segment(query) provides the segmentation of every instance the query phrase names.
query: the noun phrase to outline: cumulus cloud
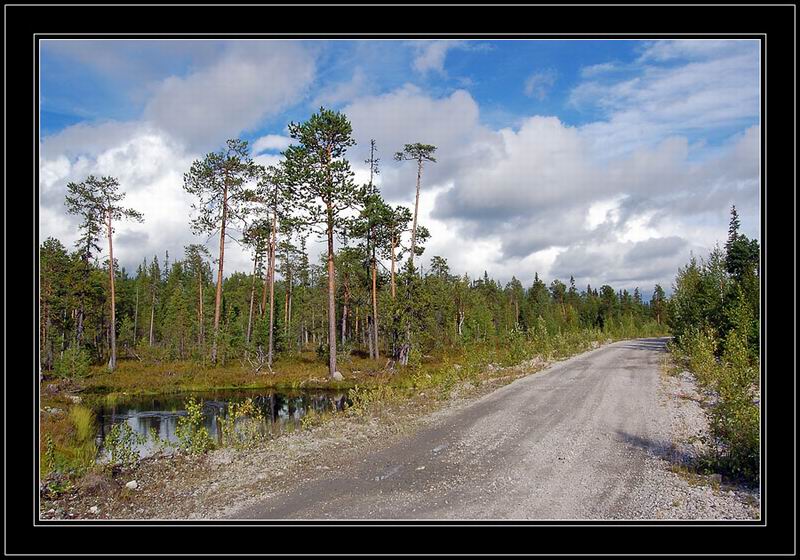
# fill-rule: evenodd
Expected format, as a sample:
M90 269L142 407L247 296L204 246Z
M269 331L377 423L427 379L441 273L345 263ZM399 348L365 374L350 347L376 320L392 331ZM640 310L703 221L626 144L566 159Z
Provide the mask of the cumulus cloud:
M260 154L266 151L283 151L291 145L292 139L288 137L279 135L270 134L260 137L253 142L252 147L252 152L255 154Z
M700 255L725 235L730 204L739 207L745 234L757 236L761 130L758 124L757 58L748 48L656 43L645 45L633 67L619 73L617 63L599 64L582 70L583 81L570 93L573 106L591 105L601 116L599 121L572 127L554 116L521 116L514 127L496 128L485 125L478 102L464 89L436 95L410 84L376 95L365 91L357 68L350 79L319 93L314 101L347 102L343 110L351 121L357 145L347 153L359 181L365 181L369 139L376 139L381 162L380 187L390 203L413 204L416 166L391 158L406 143L422 142L437 146L437 162L424 166L419 221L433 233L421 265L436 254L447 257L454 272L481 275L485 269L503 282L515 275L528 285L536 271L545 279L575 277L580 284L651 287L657 281L666 287L691 250ZM66 183L91 173L116 175L128 195L125 203L145 213L146 224L120 224L117 235L120 261L129 267L168 248L173 258L179 258L184 244L197 241L188 228L191 201L182 189L182 174L205 152L296 102L307 105L305 94L314 77L314 57L294 43L287 43L274 50L228 48L191 72L159 82L140 121L81 124L43 139L40 154L40 226L42 237L53 234L69 245L77 238L77 218L66 215L62 206ZM465 47L458 42L434 41L417 45L416 69L421 73L444 72L447 50ZM270 133L252 142L257 163L275 164L291 139ZM226 271L250 270L249 258L234 242L226 247ZM537 96L542 81L533 83L530 93ZM215 255L215 240L208 244Z
M372 86L372 82L367 79L367 75L361 67L357 67L353 72L351 79L346 81L336 83L322 90L314 99L310 105L316 110L319 106L337 106L342 103L351 101L356 98L364 95L368 93Z
M151 259L155 255L163 259L165 249L169 251L173 260L182 257L184 245L191 243L206 243L215 255L216 241L193 236L189 227L192 199L183 189L183 176L195 159L202 157L201 153L193 152L164 132L146 126L131 128L123 124L121 128L126 134L113 134L110 125L81 128L80 135L96 135L105 137L104 141L87 142L97 148L77 156L68 156L66 151L58 152L55 148L60 147L64 137L59 136L52 138L56 145L50 146L50 137L44 138L40 171L39 235L42 240L52 235L60 240L68 247L72 247L79 236L80 217L66 214L64 203L67 183L83 181L88 175L112 175L119 179L121 190L127 194L122 203L143 213L145 220L144 224L122 221L115 225L115 256L126 269L133 270L145 258ZM226 248L226 267L230 266L229 270L246 270L249 266L249 258L237 244L231 243ZM76 132L68 129L64 133L69 136ZM105 252L105 246L102 242L101 261ZM114 143L108 139L125 137Z
M664 285L688 254L687 241L692 239L692 247L709 249L724 232L730 203L752 208L758 195L759 127L755 126L713 150L690 144L684 136L671 136L620 154L598 159L592 133L584 127L570 127L554 117L528 117L515 129L493 130L481 124L479 106L466 91L436 98L410 85L390 93L358 100L346 108L362 145L375 136L384 157L411 139L438 145L438 163L425 167L422 202L429 207L421 217L434 233L426 257L443 253L476 275L487 269L509 274L587 275L594 269L593 281L609 282L612 275L624 288L656 279ZM384 158L381 185L387 198L412 203L414 172Z
M416 71L423 74L433 71L443 74L445 73L444 65L447 54L450 50L464 47L467 43L463 41L451 40L438 40L434 41L419 41L412 43L417 53L413 61L413 66Z
M368 157L370 139L376 139L382 166L380 181L385 196L397 200L407 200L412 196L416 178L416 168L411 164L400 165L392 161L393 154L403 148L404 144L419 142L437 146L437 163L426 164L423 189L439 186L455 174L458 169L467 170L473 168L489 155L492 147L488 142L490 131L479 124L479 106L467 91L457 90L448 96L440 98L429 96L416 86L406 85L396 90L382 95L360 98L342 109L352 123L357 145L350 153L350 160L359 164Z
M219 60L186 76L173 76L162 81L145 107L145 118L172 135L181 139L189 145L203 150L215 147L227 139L252 128L268 116L278 114L304 95L314 76L315 68L313 55L299 44L269 41L235 42Z

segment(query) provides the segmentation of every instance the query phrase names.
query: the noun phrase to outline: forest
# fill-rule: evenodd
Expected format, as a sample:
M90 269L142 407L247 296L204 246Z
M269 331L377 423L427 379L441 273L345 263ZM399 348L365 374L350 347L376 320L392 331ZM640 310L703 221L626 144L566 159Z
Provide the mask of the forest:
M187 225L201 239L219 239L215 248L200 242L147 258L133 271L120 267L113 251L114 226L121 220L144 221L143 227L158 227L135 209L124 207L125 190L115 177L90 177L67 186L66 211L80 217L80 237L73 248L52 237L41 242L39 253L39 340L41 371L45 376L79 377L101 366L113 372L120 361L145 364L181 361L200 369L234 365L257 375L280 371L280 365L303 354L314 356L332 378L340 378L337 363L355 356L370 360L379 368L405 367L477 344L507 349L515 339L541 336L556 337L570 333L591 337L621 338L666 333L669 302L661 285L654 286L650 300L645 302L638 287L631 292L608 285L577 287L574 280L511 279L505 286L488 275L475 278L453 272L443 257L434 255L425 270L418 261L431 234L417 219L425 167L436 163L436 146L421 143L407 144L392 157L415 166L417 172L413 207L387 205L376 182L380 169L379 146L370 141L370 182L357 185L345 152L354 144L352 128L345 114L321 108L305 122L288 125L293 144L283 152L279 165L266 167L255 164L246 140L230 139L221 150L194 162L184 175L183 189L194 197L193 212ZM251 256L252 270L225 275L225 250L232 242L245 246ZM307 248L311 238L326 241L327 250L314 263ZM679 331L691 319L670 323Z

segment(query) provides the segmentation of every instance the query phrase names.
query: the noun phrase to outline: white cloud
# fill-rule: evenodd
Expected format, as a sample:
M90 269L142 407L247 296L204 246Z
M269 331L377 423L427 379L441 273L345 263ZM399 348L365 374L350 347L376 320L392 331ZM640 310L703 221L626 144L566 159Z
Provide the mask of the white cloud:
M643 64L630 68L637 73L616 81L600 76L580 84L570 92L569 103L576 108L595 107L604 112L605 118L581 127L602 157L621 155L643 146L651 146L670 136L709 133L724 127L744 126L758 118L760 110L760 91L759 54L757 45L750 41L733 41L709 43L679 42L654 42L642 54ZM683 64L675 64L674 58L686 58ZM670 59L668 66L658 63Z
M530 97L534 97L540 100L544 100L555 82L557 77L556 71L550 68L534 73L527 78L525 82L524 89L525 94Z
M360 160L370 137L376 137L383 161L380 182L384 194L394 201L413 202L414 170L390 161L389 155L405 142L418 141L436 144L438 163L425 166L420 219L434 233L422 262L438 253L448 258L453 269L478 274L487 269L496 277L507 281L513 273L523 280L537 271L543 276L574 274L579 281L590 265L597 265L592 282L608 283L613 276L623 288L655 281L667 284L693 247L699 255L725 234L728 210L732 202L751 208L758 195L758 126L714 150L706 150L701 142L690 145L685 137L673 136L617 154L610 148L608 157L597 158L593 135L584 127L570 127L553 117L529 117L516 129L492 130L481 124L478 105L466 91L437 99L410 85L388 94L360 99L345 108L360 144L350 161ZM652 250L652 262L638 258ZM666 255L664 247L681 249ZM693 151L700 150L706 155L698 158Z
M421 263L438 254L447 257L454 273L489 274L505 282L514 274L528 286L535 271L545 278L575 276L579 284L649 287L655 281L667 286L691 249L700 255L725 236L730 203L740 209L744 233L758 235L758 209L760 126L749 126L758 115L758 81L752 55L743 50L654 43L643 49L638 73L615 80L610 64L584 69L586 81L571 93L574 104L591 103L602 111L603 120L575 128L554 117L526 116L513 128L494 129L482 123L479 103L464 89L438 97L410 84L377 96L361 91L359 74L319 95L350 102L343 110L352 122L357 145L347 153L359 181L365 181L369 139L376 139L382 168L377 180L389 202L413 204L416 170L414 164L394 162L392 156L407 143L422 142L437 145L437 162L425 165L419 219L433 234ZM246 129L301 98L315 70L309 54L293 45L259 51L264 57L239 49L228 50L205 67L161 83L147 107L146 121L73 126L42 141L40 169L40 225L42 236L55 235L70 245L77 236L77 219L63 213L65 183L93 173L117 175L128 196L125 203L145 213L146 224L119 224L119 258L130 270L144 258L170 250L171 258L180 258L183 244L198 241L189 233L190 200L182 188L182 175L205 150ZM417 46L419 72L443 72L447 49L460 47L458 42L434 41ZM265 135L253 142L256 162L273 165L291 140L282 135ZM250 270L249 258L235 243L226 245L226 272ZM725 142L704 142L706 135L721 128L739 130ZM311 243L312 255L321 247ZM216 254L215 239L208 246Z
M451 40L437 40L433 41L419 41L412 44L417 52L413 62L413 66L416 71L423 74L433 71L437 72L441 74L445 74L445 70L444 65L447 54L450 50L463 47L467 44L463 41Z
M297 44L273 41L247 41L233 43L226 54L213 64L183 77L174 76L162 81L145 108L145 118L172 135L199 149L212 149L245 130L251 129L268 116L278 114L303 96L314 76L315 68L314 59L308 50Z
M322 106L330 107L337 106L342 103L351 101L361 96L368 94L374 83L367 79L367 75L361 67L357 67L353 72L352 79L334 84L323 90L315 97L311 104L314 110Z
M270 135L263 136L255 140L252 145L252 152L255 154L260 154L266 151L282 151L289 147L292 142L291 138L279 135L269 134Z
M120 182L120 189L127 194L122 204L142 212L145 219L144 223L122 221L115 225L115 256L126 269L132 272L144 258L151 259L155 254L163 261L164 251L169 250L172 260L182 258L184 245L191 243L207 243L212 255L216 255L218 238L194 237L189 228L192 199L183 189L183 175L201 154L188 151L185 146L165 133L143 127L132 132L126 125L119 125L131 135L115 144L71 159L63 153L43 158L40 163L40 202L39 228L40 240L54 235L70 249L81 234L78 229L80 218L67 214L64 205L67 182L82 181L88 174L116 176ZM226 248L226 271L247 270L250 265L249 258L236 243L227 243ZM93 128L95 134L103 136L112 131L108 126ZM43 154L53 154L53 148L45 137ZM79 132L83 135L89 134L92 128L82 128ZM106 244L102 242L101 261L106 253ZM58 146L62 137L54 139ZM68 136L75 132L66 130Z

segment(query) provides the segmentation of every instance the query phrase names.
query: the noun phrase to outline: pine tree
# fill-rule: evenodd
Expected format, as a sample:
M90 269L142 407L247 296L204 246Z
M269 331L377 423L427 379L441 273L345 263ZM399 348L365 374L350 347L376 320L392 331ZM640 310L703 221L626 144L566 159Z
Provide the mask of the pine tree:
M184 174L184 190L199 199L191 206L196 213L191 222L192 230L198 234L219 232L219 251L214 320L214 339L212 343L211 360L214 364L217 360L217 341L221 312L225 240L230 222L240 221L246 212L245 203L250 198L247 183L256 178L258 168L249 155L248 142L237 139L229 139L223 151L210 153L202 160L195 160L188 173Z
M126 195L119 192L119 183L116 178L107 176L100 178L90 175L81 183L68 183L67 188L68 193L66 200L67 208L69 213L83 215L86 235L96 235L100 232L99 222L103 223L108 241L109 253L110 328L110 356L108 368L112 372L116 367L116 317L115 294L115 279L113 249L113 222L125 218L143 222L143 217L140 212L118 205ZM91 245L91 239L87 243Z
M436 150L436 146L418 143L404 145L403 151L395 153L395 157L396 161L412 160L417 162L417 173L415 203L413 218L411 246L409 257L412 262L415 256L422 253L417 253L417 239L418 235L417 224L417 220L419 203L420 187L424 161L433 162L437 162L433 155Z
M297 143L286 149L284 167L288 184L297 190L306 219L306 224L327 239L328 315L328 336L329 376L336 377L336 327L334 241L335 235L347 231L351 222L346 213L363 199L363 189L355 185L349 163L344 157L347 149L355 144L352 135L352 126L344 114L322 108L307 121L299 124L292 123L288 126L290 135Z

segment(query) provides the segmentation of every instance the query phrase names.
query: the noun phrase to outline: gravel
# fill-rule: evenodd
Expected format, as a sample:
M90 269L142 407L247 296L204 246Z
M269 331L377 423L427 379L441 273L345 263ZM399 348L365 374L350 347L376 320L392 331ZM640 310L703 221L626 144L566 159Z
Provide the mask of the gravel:
M452 391L458 397L441 404L426 397L386 407L379 418L361 419L339 414L312 431L300 431L274 439L253 450L221 449L202 456L153 457L102 482L107 491L95 496L78 489L54 499L41 499L40 510L43 519L197 519L275 517L334 518L593 519L758 519L760 506L759 490L731 486L685 472L682 467L703 450L696 437L708 430L699 395L690 375L667 376L660 366L666 353L629 350L618 342L559 363L531 377L514 367L502 378L474 387L466 383ZM620 437L621 429L646 441ZM134 493L124 486L135 478L138 488ZM651 372L645 376L635 374L644 368Z

